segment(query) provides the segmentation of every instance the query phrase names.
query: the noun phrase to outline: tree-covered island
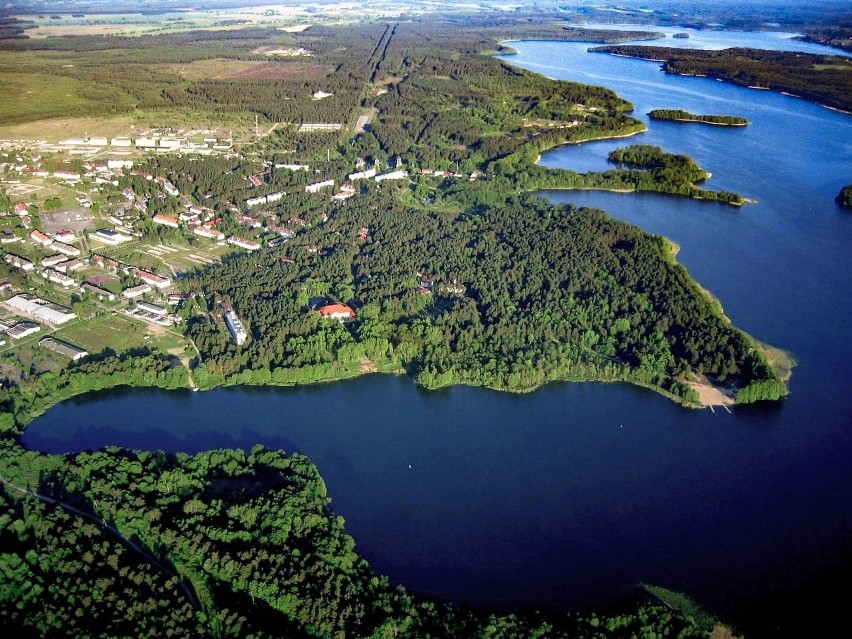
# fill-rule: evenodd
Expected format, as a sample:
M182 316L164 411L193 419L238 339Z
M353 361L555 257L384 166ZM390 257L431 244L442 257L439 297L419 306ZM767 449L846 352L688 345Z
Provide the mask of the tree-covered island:
M684 110L678 109L654 109L649 112L648 116L653 119L692 123L702 123L723 126L745 126L749 123L747 119L741 116L723 115L701 114L694 114Z
M632 106L607 89L550 80L491 58L496 42L537 32L524 21L469 26L437 22L306 28L290 32L257 28L135 38L78 36L52 40L17 39L0 44L2 71L43 91L43 101L0 112L3 124L38 123L66 100L69 111L115 128L123 117L151 134L126 131L134 165L111 167L25 144L2 159L46 194L0 200L14 214L3 218L3 320L15 335L3 346L0 436L0 624L28 637L48 635L266 637L707 637L711 626L668 608L634 603L610 614L499 614L461 609L414 596L372 572L331 510L323 481L307 458L264 449L181 455L112 449L62 457L22 449L19 436L30 420L60 400L89 391L126 385L206 389L225 384L290 385L382 371L409 375L426 389L461 383L524 392L556 379L636 383L697 407L696 379L714 384L741 403L782 397L787 389L757 343L733 325L677 262L673 244L595 210L553 205L535 194L541 188L603 188L652 191L735 202L737 196L696 189L707 174L688 158L640 144L613 152L614 170L593 174L553 171L535 164L540 153L557 145L640 133L645 126L630 116ZM66 234L50 220L72 202L87 210L91 224ZM28 333L44 311L70 320ZM204 130L191 148L175 131ZM67 264L66 246L88 247ZM44 332L62 341L41 343Z
M830 108L852 112L852 62L848 57L805 53L744 48L732 48L715 51L711 50L685 49L638 45L606 45L591 48L590 51L661 61L664 72L673 74L708 77L725 81L744 87L773 90L815 102Z

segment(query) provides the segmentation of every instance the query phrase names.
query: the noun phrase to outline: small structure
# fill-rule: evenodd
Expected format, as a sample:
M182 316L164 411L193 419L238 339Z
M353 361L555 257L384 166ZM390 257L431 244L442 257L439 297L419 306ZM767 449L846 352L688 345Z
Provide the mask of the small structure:
M132 236L125 235L116 231L107 229L100 229L90 234L90 238L94 239L107 244L116 245L132 240Z
M323 188L329 187L333 187L335 182L331 179L308 185L305 186L305 191L309 193L314 193L318 191Z
M143 284L138 286L127 288L122 291L122 296L127 299L134 299L152 291L153 290L151 286L147 284Z
M75 280L64 273L52 268L45 268L41 273L48 281L59 284L64 287L70 287L76 284Z
M172 282L171 282L170 278L160 276L150 272L138 268L133 270L133 274L147 284L159 289L164 289L170 287Z
M154 223L166 226L173 228L179 228L180 223L178 219L167 215L161 214L156 214L151 218Z
M247 333L240 319L234 311L227 311L224 316L225 323L235 342L239 346L243 344L247 337Z
M401 169L381 174L375 176L375 181L379 182L387 180L398 180L406 178L408 175L407 171Z
M77 257L81 255L81 251L77 247L57 241L54 241L51 247L52 249L69 257Z
M261 248L261 244L248 239L240 238L236 236L232 236L227 239L227 242L230 244L245 249L249 251L253 251L257 250Z
M12 266L20 269L23 271L34 271L34 264L25 258L16 255L8 252L4 257L4 261L5 261Z
M101 300L114 301L116 297L115 294L108 290L98 286L90 282L84 282L81 286L81 291L89 293L96 296Z
M40 331L40 326L36 323L27 321L23 321L16 324L6 330L6 334L13 339L20 339Z
M69 357L72 361L76 361L88 355L88 352L80 348L66 342L50 337L46 337L39 342L40 345L50 350L65 356Z
M37 244L46 247L52 244L54 240L42 232L38 230L33 230L30 234L31 239Z
M193 229L193 233L200 236L217 241L221 241L224 240L224 234L216 229L205 226L198 226Z
M327 304L319 308L320 315L324 318L329 319L335 319L342 322L351 320L356 318L357 314L352 308L345 304L339 303L333 303L331 304Z
M168 309L159 305L146 302L142 301L143 302L137 302L137 307L142 310L156 315L163 316L168 315Z

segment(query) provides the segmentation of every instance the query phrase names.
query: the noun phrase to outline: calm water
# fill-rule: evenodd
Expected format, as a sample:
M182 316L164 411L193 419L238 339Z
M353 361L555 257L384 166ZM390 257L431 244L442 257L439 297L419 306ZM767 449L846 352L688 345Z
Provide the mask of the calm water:
M373 375L349 382L298 389L221 389L205 393L143 391L106 392L57 406L31 425L23 439L28 446L55 453L112 445L190 452L224 446L249 448L256 443L307 453L318 465L359 549L380 571L411 588L459 601L493 605L541 605L566 608L607 604L641 580L683 590L757 637L794 636L804 619L842 619L823 596L852 577L852 341L847 337L852 309L852 215L837 208L832 198L852 177L852 118L786 96L734 87L706 79L664 76L658 64L587 53L585 43L523 42L510 62L554 77L606 85L634 103L637 117L658 106L746 116L752 126L733 129L652 122L648 132L631 140L564 147L544 156L544 165L582 170L603 169L607 151L630 142L650 143L695 157L713 175L706 188L735 190L759 202L741 209L659 196L564 192L548 194L555 200L605 208L618 217L681 244L679 259L699 282L716 294L735 323L759 338L792 351L799 360L790 397L777 406L736 409L732 415L682 409L652 393L622 385L554 384L529 395L515 396L468 388L422 393L408 379ZM705 34L665 44L716 47L725 44L826 50L789 41L784 34Z

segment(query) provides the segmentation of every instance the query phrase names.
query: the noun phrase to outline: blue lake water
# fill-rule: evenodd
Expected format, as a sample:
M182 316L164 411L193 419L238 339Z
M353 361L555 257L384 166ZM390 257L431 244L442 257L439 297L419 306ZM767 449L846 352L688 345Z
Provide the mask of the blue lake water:
M635 104L637 118L653 108L681 108L698 113L745 115L752 125L739 129L650 121L649 131L634 138L564 147L545 154L542 164L583 171L604 169L608 150L638 141L692 156L713 175L705 187L737 191L758 201L740 208L655 195L584 192L548 193L553 200L599 207L650 232L666 235L682 247L678 258L701 284L718 296L731 320L758 338L793 352L798 359L789 397L777 405L737 408L732 415L682 409L658 395L624 385L554 384L522 397L463 387L432 393L420 391L406 378L373 375L346 382L296 389L220 389L205 393L134 390L100 393L56 406L32 424L23 437L26 446L56 453L113 445L190 452L224 446L249 448L256 443L307 453L318 466L360 552L397 583L455 601L492 605L539 605L562 608L603 605L630 591L640 580L682 590L758 638L795 636L804 620L843 618L824 595L852 578L852 342L848 335L852 313L852 216L833 203L839 189L852 181L852 117L783 95L735 87L707 79L663 75L657 63L586 53L587 44L523 41L506 61L553 77L608 86ZM799 46L824 53L828 49L788 40L788 35L703 32L688 40L667 41L668 46Z

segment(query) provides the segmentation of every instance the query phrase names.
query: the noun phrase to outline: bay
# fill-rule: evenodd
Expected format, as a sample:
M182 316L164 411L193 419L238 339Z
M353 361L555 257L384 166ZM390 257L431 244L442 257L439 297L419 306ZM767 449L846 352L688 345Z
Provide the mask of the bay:
M603 169L610 149L639 141L691 156L713 174L705 188L734 190L758 202L739 208L656 195L585 192L548 192L552 200L602 208L619 218L675 240L682 248L678 258L701 284L718 296L733 322L763 340L792 351L798 359L789 397L779 404L735 409L732 415L682 409L654 393L624 385L553 384L525 396L461 387L433 393L420 391L406 378L372 375L346 382L294 389L226 388L203 393L121 390L95 394L58 405L33 422L23 436L26 446L50 452L69 452L109 445L191 452L223 446L249 448L258 443L307 454L317 464L359 550L381 572L412 589L455 601L494 606L544 606L562 609L606 605L644 581L682 590L754 636L794 636L809 617L842 618L826 595L852 577L852 393L852 342L847 335L852 302L851 216L832 200L852 174L852 117L783 95L735 87L707 79L663 75L656 63L588 53L586 43L522 42L506 61L553 77L608 86L635 104L637 118L656 107L746 116L752 125L734 129L653 121L647 132L634 138L563 147L543 155L543 165L583 171ZM705 46L723 46L726 38L740 46L789 47L788 35L713 32ZM676 43L699 46L698 37Z

